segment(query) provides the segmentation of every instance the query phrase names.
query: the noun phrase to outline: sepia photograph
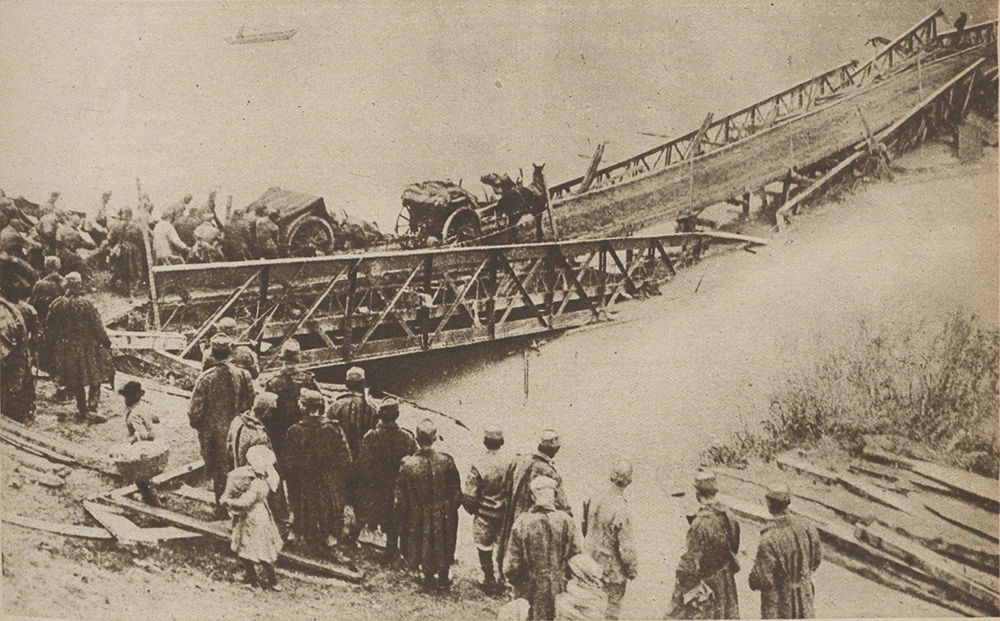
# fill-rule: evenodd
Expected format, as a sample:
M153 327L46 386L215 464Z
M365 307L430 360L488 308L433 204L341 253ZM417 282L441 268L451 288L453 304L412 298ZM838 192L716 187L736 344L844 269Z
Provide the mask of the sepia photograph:
M5 618L108 619L568 619L944 618L1000 616L1000 247L996 0L547 0L500 3L465 0L0 0L0 496L0 614Z

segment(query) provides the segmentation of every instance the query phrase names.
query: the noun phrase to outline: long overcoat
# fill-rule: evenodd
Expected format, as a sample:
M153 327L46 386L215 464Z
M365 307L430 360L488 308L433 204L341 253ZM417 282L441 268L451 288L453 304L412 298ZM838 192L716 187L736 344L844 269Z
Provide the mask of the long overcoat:
M450 455L428 448L420 448L413 454L402 459L396 490L396 512L400 530L400 548L403 555L412 567L420 566L426 574L448 571L453 562L457 535L458 509L461 504L461 487L460 476L453 459Z
M676 571L675 589L672 601L673 615L685 618L730 619L739 617L738 598L734 575L739 569L735 556L739 550L740 540L739 524L728 510L717 501L701 506L690 526L687 536L687 547L681 558ZM709 601L690 610L684 609L683 595L697 587L702 580L715 594Z
M352 454L356 457L363 437L375 427L377 420L373 409L362 392L349 391L337 396L332 405L329 414L330 418L339 422L343 430Z
M763 529L754 566L749 577L750 588L761 592L761 618L811 618L815 616L814 605L815 592L811 574L820 566L822 555L822 545L816 528L795 516L783 515L777 517Z
M31 358L28 343L28 335L23 315L15 305L0 297L0 414L22 422L30 418L35 406L35 385L31 365Z
M45 329L45 346L52 349L51 371L61 386L72 387L96 385L113 378L113 369L110 353L111 342L96 308L90 301L74 293L69 293L52 302L47 315Z
M290 427L300 420L301 414L298 404L298 400L302 389L309 389L320 392L313 372L296 370L294 367L285 365L274 376L265 383L265 390L277 394L277 406L264 423L270 435L280 466L284 459L282 454L284 437Z
M372 528L392 523L394 514L394 498L397 479L402 459L416 451L417 446L412 434L406 430L402 429L394 422L380 421L374 430L368 432L362 440L356 467L356 486L354 500L360 524L369 524Z
M505 576L515 589L515 596L526 599L530 603L529 619L555 619L555 597L565 590L567 582L567 562L581 551L575 525L571 516L563 511L541 506L533 506L530 510L519 515L511 532L508 554L504 563Z
M227 455L227 466L230 470L247 465L246 454L251 447L259 445L264 446L273 451L269 435L261 422L253 414L250 410L234 418L230 424L227 435L226 449Z
M189 417L190 426L197 430L206 471L210 478L224 477L227 472L228 460L226 453L226 443L230 424L234 418L251 407L254 397L254 389L248 372L228 362L222 361L213 364L201 374L196 382L190 402Z
M339 536L342 524L346 484L352 468L351 457L342 431L337 423L318 416L311 415L305 417L290 428L285 437L284 453L286 457L280 471L287 484L290 507L294 515L294 530L309 544L320 542L328 535Z
M572 514L562 484L562 480L550 458L540 453L517 455L510 464L504 477L503 497L506 501L498 543L497 555L498 565L502 568L508 542L515 520L520 514L529 510L534 504L530 489L530 482L540 475L556 480L556 508Z

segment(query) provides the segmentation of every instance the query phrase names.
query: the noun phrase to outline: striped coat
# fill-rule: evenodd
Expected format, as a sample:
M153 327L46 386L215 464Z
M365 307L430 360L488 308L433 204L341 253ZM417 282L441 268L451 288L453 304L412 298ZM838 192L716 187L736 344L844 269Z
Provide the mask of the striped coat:
M426 574L447 571L453 563L457 536L458 510L461 503L461 489L460 476L452 456L427 448L421 448L414 454L403 458L397 480L396 495L396 513L400 530L401 552L412 567L420 566Z

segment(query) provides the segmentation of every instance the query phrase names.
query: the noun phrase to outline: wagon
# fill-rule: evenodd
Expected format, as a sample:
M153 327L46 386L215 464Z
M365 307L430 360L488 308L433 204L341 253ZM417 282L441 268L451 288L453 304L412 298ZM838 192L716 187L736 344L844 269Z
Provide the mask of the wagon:
M288 254L301 254L300 249L313 248L320 254L327 254L336 249L339 224L328 211L323 198L283 189L279 187L271 187L258 199L245 208L247 218L252 219L259 207L264 206L270 211L274 210L278 212L279 241Z

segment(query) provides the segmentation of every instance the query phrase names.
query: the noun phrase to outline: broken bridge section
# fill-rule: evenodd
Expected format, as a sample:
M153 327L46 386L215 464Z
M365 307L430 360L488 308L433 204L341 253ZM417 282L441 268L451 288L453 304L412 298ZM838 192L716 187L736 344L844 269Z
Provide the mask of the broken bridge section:
M223 315L236 318L245 340L257 343L264 371L277 367L277 353L284 342L294 338L302 347L302 368L313 368L448 348L560 330L602 320L609 309L624 300L653 293L683 267L697 261L710 246L766 244L763 239L717 232L694 232L662 235L465 248L430 249L194 265L161 266L153 269L157 297L153 303L163 321L160 331L190 335L178 353L189 357L208 331Z

